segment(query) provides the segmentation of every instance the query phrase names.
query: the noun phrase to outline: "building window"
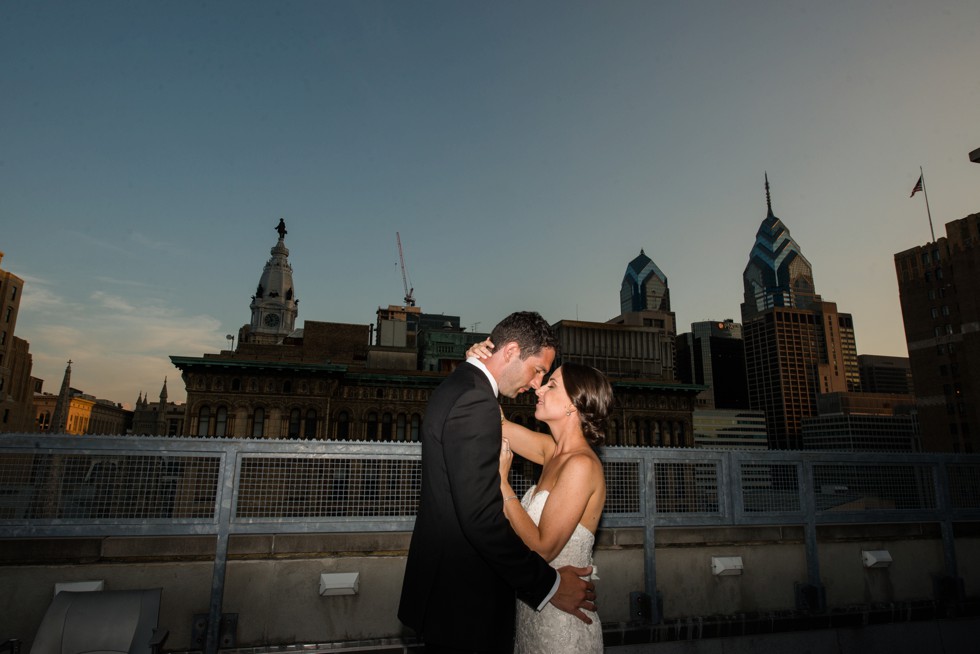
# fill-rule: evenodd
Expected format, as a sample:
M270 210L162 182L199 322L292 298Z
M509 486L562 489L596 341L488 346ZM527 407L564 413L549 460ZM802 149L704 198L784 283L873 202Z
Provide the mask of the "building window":
M260 407L256 407L253 413L253 420L251 437L256 438L260 438L264 437L264 420L265 422L264 408Z
M396 440L402 442L400 441L405 441L406 433L406 429L407 423L405 414L399 413L396 420Z
M307 412L304 427L304 438L309 439L313 439L316 437L317 425L317 412L313 409L309 409Z
M381 440L388 441L392 440L392 413L385 412L382 417L381 432Z
M210 417L210 407L206 405L199 408L197 436L201 437L204 436L208 436Z
M228 417L228 409L224 406L218 407L216 412L215 433L215 437L222 437L226 436Z
M411 420L411 424L410 441L416 442L420 440L419 435L421 420L420 416L417 414L413 414Z
M232 379L230 390L233 391L240 391L241 389L241 381L239 378L236 378Z
M368 414L366 428L366 432L365 436L367 440L376 440L378 432L378 417L377 413L372 411Z
M349 439L350 416L347 411L340 411L337 415L337 421L335 435L337 439Z
M15 300L17 296L18 291L18 287L14 286L12 286L11 297L11 301Z
M287 434L288 438L293 439L299 438L300 433L301 414L299 408L295 408L290 411L290 413Z
M13 311L13 307L9 306L8 306L6 310L5 317L5 322L10 322L12 315Z

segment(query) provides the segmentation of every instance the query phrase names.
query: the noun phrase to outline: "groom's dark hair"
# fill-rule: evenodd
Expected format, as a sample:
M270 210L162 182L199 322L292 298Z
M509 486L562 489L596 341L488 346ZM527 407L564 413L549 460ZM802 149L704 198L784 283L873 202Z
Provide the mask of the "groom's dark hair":
M555 350L556 360L560 351L559 341L553 329L538 312L525 311L512 313L495 326L491 333L490 338L495 347L500 347L509 342L516 342L520 348L520 356L522 360L537 354L544 348L551 348Z

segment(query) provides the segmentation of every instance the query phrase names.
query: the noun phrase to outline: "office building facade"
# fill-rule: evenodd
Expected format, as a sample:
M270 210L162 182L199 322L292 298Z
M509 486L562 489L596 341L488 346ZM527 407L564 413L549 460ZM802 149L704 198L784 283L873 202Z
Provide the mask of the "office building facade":
M731 409L744 410L749 408L748 391L746 379L744 345L742 337L742 325L729 319L722 321L705 321L692 323L690 332L677 336L676 359L677 380L685 383L702 385L706 387L698 396L698 407L705 409Z
M870 393L888 393L906 395L911 395L913 391L911 369L908 357L873 355L864 354L857 357L862 392Z
M980 433L980 212L946 224L946 236L928 244L895 254L895 264L913 384L924 451L978 452Z
M24 284L22 279L10 272L0 269L0 432L23 432L33 430L35 417L33 404L32 359L27 341L15 335L17 321ZM0 264L4 254L0 251Z

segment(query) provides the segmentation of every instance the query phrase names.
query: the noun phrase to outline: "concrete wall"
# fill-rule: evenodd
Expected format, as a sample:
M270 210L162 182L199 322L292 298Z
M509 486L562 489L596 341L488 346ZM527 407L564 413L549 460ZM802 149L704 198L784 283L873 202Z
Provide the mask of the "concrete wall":
M409 636L396 617L409 533L369 533L361 534L254 535L231 538L222 612L238 614L237 646L345 641ZM166 649L191 649L193 615L208 612L215 541L209 537L169 538L101 538L0 541L0 637L19 637L28 649L57 582L103 579L108 589L164 587L160 622L171 630ZM806 580L806 565L800 527L662 529L656 531L656 572L667 618L792 610L795 606L793 582ZM933 525L861 525L819 529L820 571L831 607L931 598L932 575L943 572L942 544ZM604 624L629 622L629 592L644 589L643 531L636 529L601 530L594 559L598 567L598 604ZM357 596L319 597L318 588L320 572L360 572L360 587ZM980 538L969 536L958 541L957 549L968 595L977 596ZM710 569L711 556L742 556L746 567L742 576L714 577ZM891 568L869 571L861 566L860 549L888 549L895 560Z
M978 651L976 634L980 632L980 618L965 619L882 625L871 625L858 628L843 628L798 632L722 638L707 640L696 640L616 646L606 648L607 654L746 654L791 652L805 654L974 654Z

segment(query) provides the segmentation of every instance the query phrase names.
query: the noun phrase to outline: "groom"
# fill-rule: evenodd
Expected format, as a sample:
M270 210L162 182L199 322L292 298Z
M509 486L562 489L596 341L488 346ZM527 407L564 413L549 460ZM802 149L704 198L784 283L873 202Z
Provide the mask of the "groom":
M407 562L398 615L400 620L420 634L427 652L508 652L512 650L515 596L538 610L549 602L558 608L591 623L580 609L594 610L594 585L579 578L590 574L591 568L563 568L556 571L517 536L503 514L498 463L501 444L501 416L496 394L512 397L540 385L555 359L559 342L547 322L536 312L513 313L495 327L490 338L496 346L489 360L468 359L443 381L430 398L422 428L422 480L421 499Z

